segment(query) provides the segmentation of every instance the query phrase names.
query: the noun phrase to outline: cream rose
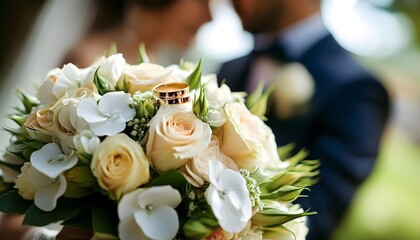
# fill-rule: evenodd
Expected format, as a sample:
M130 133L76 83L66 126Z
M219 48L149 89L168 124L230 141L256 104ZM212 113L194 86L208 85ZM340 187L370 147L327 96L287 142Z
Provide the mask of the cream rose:
M35 186L33 185L31 180L28 174L29 169L32 167L31 163L27 162L21 167L21 173L16 179L14 188L17 189L20 196L27 200L32 200L35 198L36 190Z
M119 82L119 86L124 86L125 82L128 84L128 89L129 93L133 94L138 91L144 92L152 90L153 87L161 83L171 81L172 78L170 76L171 70L156 64L146 63L142 63L138 65L127 65L124 71L124 76Z
M139 144L124 134L118 134L116 135L107 137L97 148L92 159L91 166L92 173L96 177L100 187L107 191L110 197L119 200L123 194L129 192L146 183L149 181L149 164L147 158Z
M226 114L228 119L224 125L215 131L215 135L220 139L220 151L233 159L239 168L244 168L252 172L259 168L263 168L274 165L279 164L280 160L277 152L277 148L274 135L271 130L261 119L250 112L243 103L236 103L227 104L225 107Z
M212 140L208 146L208 148L203 151L197 156L192 159L187 163L180 169L184 175L188 182L194 186L198 187L202 186L205 182L209 182L208 176L209 172L209 166L208 162L211 160L216 160L222 162L225 167L233 170L238 171L238 168L234 161L224 154L220 153L219 146L219 142L216 136L212 136Z
M62 132L71 134L77 131L81 131L87 129L87 123L77 116L77 107L81 99L89 98L95 96L94 90L87 88L82 87L78 89L70 95L65 94L55 105L50 108L50 112L52 112L53 117L52 121L56 129Z
M212 131L209 125L203 122L193 113L177 107L165 106L160 108L156 115L152 119L150 123L149 136L146 146L146 150L149 160L156 170L160 172L164 172L171 169L177 169L184 165L191 159L197 156L209 146L211 139Z

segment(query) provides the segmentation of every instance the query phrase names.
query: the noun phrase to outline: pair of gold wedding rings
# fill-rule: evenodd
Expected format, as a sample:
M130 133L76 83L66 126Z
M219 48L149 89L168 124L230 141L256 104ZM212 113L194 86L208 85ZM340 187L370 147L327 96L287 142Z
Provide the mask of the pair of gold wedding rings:
M153 93L156 98L163 104L170 105L181 104L186 103L190 101L189 88L188 84L181 82L174 82L170 83L163 83L158 85L153 88Z

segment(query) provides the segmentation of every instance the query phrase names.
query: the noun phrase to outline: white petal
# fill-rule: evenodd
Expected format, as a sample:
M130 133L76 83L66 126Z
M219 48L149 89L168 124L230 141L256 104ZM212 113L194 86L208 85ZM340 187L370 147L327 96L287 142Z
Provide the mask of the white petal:
M214 160L210 160L209 163L209 179L210 183L216 186L218 185L218 179L220 175L224 169L224 167L222 163L218 161Z
M99 68L98 73L101 78L104 78L114 84L117 82L122 74L125 67L126 62L122 55L123 54L114 54L103 61L103 62Z
M145 206L152 205L154 209L160 206L167 205L173 208L175 208L181 203L182 199L180 193L175 189L170 186L157 186L149 189L145 191L139 195L137 200L139 205L143 208L147 208Z
M134 217L137 223L143 231L148 238L163 240L171 240L175 238L177 232L179 227L179 223L177 213L174 209L168 206L161 206L149 212L145 211L139 211L135 212Z
M92 132L96 135L99 136L111 136L116 134L122 131L126 128L126 124L124 119L120 116L115 116L111 118L110 118L106 121L102 122L92 123L89 124Z
M31 155L30 159L32 166L42 173L51 178L56 178L63 172L73 167L77 164L77 156L73 155L69 156L64 155L58 145L54 143L45 144L41 149L36 151Z
M74 65L70 63L65 65L64 66L60 72L57 77L57 79L53 87L53 91L54 95L58 98L60 98L68 91L74 89L76 89L80 80L79 71L79 69Z
M82 99L79 104L77 108L77 114L78 116L83 118L84 119L89 123L102 122L107 120L107 117L101 112L100 112L95 98L88 98L86 99Z
M211 180L211 184L206 191L206 200L211 207L221 227L227 232L236 233L241 231L245 227L252 215L252 206L249 198L249 194L246 186L246 182L239 173L229 169L220 169L220 164L223 168L223 164L213 160L209 162L209 170L210 176L219 170L219 175L215 182L214 176Z
M238 173L230 169L226 169L220 176L219 181L219 187L223 189L227 189L228 191L229 199L235 209L247 209L251 210L251 203L249 199L249 193L246 186L246 182L244 178ZM250 217L251 212L249 212L249 216L247 215L246 217Z
M146 240L150 239L146 237L136 222L133 215L133 212L131 212L131 215L123 220L119 222L118 229L119 234L119 238L122 240L129 240L138 239Z
M133 191L125 194L123 196L119 202L118 207L118 215L120 220L123 220L128 217L132 215L136 211L140 209L140 207L137 201L139 194L140 194L147 189L140 189L142 188L134 190Z
M57 203L57 199L64 194L65 191L67 186L66 180L64 176L60 175L56 180L49 185L43 188L39 189L37 189L34 200L35 205L39 208L44 211L51 211L55 209Z
M117 92L110 92L105 94L101 99L98 106L101 112L106 113L112 115L117 113L122 116L125 120L125 122L129 121L133 119L135 115L135 110L128 105L132 102L132 100L130 96L130 94L121 91Z

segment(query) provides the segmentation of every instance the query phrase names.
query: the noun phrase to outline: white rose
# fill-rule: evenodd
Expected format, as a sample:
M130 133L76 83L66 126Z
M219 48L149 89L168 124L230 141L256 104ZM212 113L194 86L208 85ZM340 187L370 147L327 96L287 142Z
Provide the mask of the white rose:
M227 118L226 114L223 108L224 107L218 106L208 110L207 117L207 122L211 127L216 128L221 127L226 122Z
M147 156L154 167L160 172L164 172L171 169L178 169L190 160L198 155L207 148L211 140L212 131L209 125L203 122L192 112L184 110L181 108L168 106L170 107L161 107L157 113L150 122L149 136L146 147Z
M76 149L76 151L81 152L79 153L93 154L99 145L100 143L100 139L90 131L86 130L81 132L81 133L74 137L73 142L74 140L74 145Z
M244 168L252 172L259 168L263 169L269 166L275 165L281 163L277 152L277 148L274 135L271 130L261 119L250 112L243 103L235 103L237 102L225 105L225 110L228 118L225 124L220 128L215 131L215 135L219 137L221 152L232 158L239 167L240 168Z
M168 70L170 70L171 74L170 74L174 81L179 82L184 82L193 71L194 70L195 66L193 66L194 68L188 69L184 69L182 68L178 65L172 65L165 68Z
M93 81L93 78L91 76L92 66L84 69L80 69L74 65L70 63L63 66L63 67L57 76L54 86L52 87L52 91L56 97L58 99L62 98L65 94L77 90L81 86L85 86Z
M110 197L119 200L123 194L129 192L146 183L149 181L149 163L140 145L125 134L117 134L106 138L97 148L92 159L91 166L92 173L96 177L101 188L107 191Z
M47 78L43 81L38 90L36 96L40 101L42 105L47 105L53 102L57 101L57 97L54 95L52 90L55 83L58 75L61 70L62 69L56 68L47 72L46 77Z
M209 182L208 173L209 175L209 166L208 162L211 160L215 160L219 161L223 163L224 167L231 169L238 172L238 168L234 161L221 152L220 154L219 146L219 142L216 136L212 136L212 140L208 146L208 148L203 151L197 156L192 159L187 163L180 169L184 175L188 182L194 186L198 187L202 186L205 182Z
M234 99L231 91L229 87L225 84L222 84L219 88L217 81L217 79L215 75L209 75L205 77L202 78L207 80L206 81L205 86L206 86L205 90L207 99L211 107L212 106L223 106L228 102L232 102Z
M117 54L115 54L110 56L104 60L99 64L98 74L101 79L107 81L111 86L115 86L115 85L118 81L123 73L126 63L126 62L121 53Z
M159 65L150 63L142 63L138 65L127 65L124 70L125 78L122 78L119 83L121 87L125 84L124 81L126 81L129 87L129 93L133 94L137 91L143 92L152 90L153 87L159 84L164 82L173 81L170 76L171 70L163 67Z

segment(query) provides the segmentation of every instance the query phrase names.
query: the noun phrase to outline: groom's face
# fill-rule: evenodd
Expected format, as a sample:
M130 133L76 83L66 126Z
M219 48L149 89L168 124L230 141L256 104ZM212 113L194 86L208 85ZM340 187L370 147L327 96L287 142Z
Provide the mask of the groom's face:
M274 32L278 31L279 22L281 22L283 17L288 14L287 2L295 0L232 0L233 5L241 20L244 29L252 33L269 32Z

